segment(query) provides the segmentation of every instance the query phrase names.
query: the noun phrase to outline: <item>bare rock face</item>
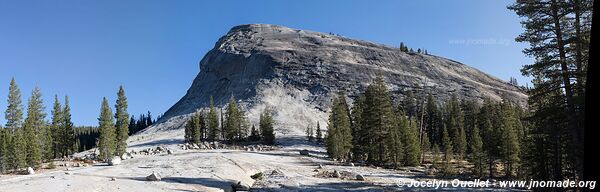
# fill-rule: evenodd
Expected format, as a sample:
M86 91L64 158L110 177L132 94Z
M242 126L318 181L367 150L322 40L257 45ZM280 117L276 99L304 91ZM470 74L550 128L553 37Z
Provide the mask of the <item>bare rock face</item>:
M340 91L345 91L351 100L362 93L378 74L383 76L395 100L403 98L405 93L411 91L417 95L427 92L442 100L447 100L454 92L462 99L474 99L482 102L485 97L494 100L509 99L522 105L526 104L526 95L516 87L464 64L441 57L416 53L406 53L394 48L369 42L316 32L293 29L281 26L264 24L252 24L233 27L227 34L218 40L214 48L208 52L200 62L200 71L186 95L167 111L158 123L146 130L152 132L161 130L182 128L185 117L196 111L208 107L211 95L217 107L224 106L232 95L238 100L247 112L250 122L256 124L260 113L267 105L274 108L278 135L302 135L307 124L325 124L332 97Z

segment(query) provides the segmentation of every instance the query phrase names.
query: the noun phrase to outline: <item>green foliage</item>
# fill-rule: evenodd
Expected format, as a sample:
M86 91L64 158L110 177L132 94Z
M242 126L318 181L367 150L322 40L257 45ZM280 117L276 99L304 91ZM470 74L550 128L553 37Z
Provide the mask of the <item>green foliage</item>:
M18 87L14 78L12 78L10 84L9 90L8 101L7 99L8 106L5 112L6 125L5 127L7 128L14 129L22 127L23 121L23 108L20 89Z
M275 137L274 128L274 122L271 109L267 106L261 114L260 116L259 123L259 128L261 132L261 136L265 144L274 144Z
M404 133L405 153L405 163L403 164L410 166L415 166L420 164L421 146L419 142L419 134L418 130L414 121L414 119L407 119L404 117L400 117L405 119L402 121L412 121L412 123L405 123L406 128Z
M320 124L321 123L317 122L316 131L316 139L317 143L322 143L324 138L323 139L322 129L320 128Z
M338 97L333 100L333 108L331 113L329 117L328 130L326 141L326 145L327 151L330 157L336 159L344 161L350 157L350 151L352 147L352 137L350 123L350 118L348 115L348 107L345 101L345 94L341 93Z
M442 172L445 174L449 174L451 173L450 162L452 158L452 152L453 148L452 145L453 145L450 137L448 132L445 125L444 127L443 125L442 131L442 135L443 153L443 157Z
M208 140L211 141L215 141L218 139L219 135L219 122L216 110L214 104L212 96L210 98L210 106L208 115L207 119L208 123Z
M227 109L226 114L225 126L223 127L225 138L229 141L243 141L246 137L248 133L247 127L248 129L247 123L245 119L245 115L243 110L241 110L236 101L234 97L232 96L229 101Z
M31 167L37 168L41 164L43 155L42 150L45 144L52 143L50 142L46 142L46 138L44 134L48 134L46 123L44 119L46 116L44 109L41 91L37 86L32 92L32 94L28 101L27 116L24 126L24 137L23 139L27 142L25 146L26 158L27 165Z
M77 151L77 148L75 148L76 138L74 127L74 125L71 119L71 111L68 96L65 96L65 104L62 113L63 117L62 118L63 123L61 124L62 128L62 132L61 130L62 136L61 144L62 150L62 155L65 156Z
M540 1L517 1L508 7L523 19L521 23L525 31L516 38L516 42L527 42L530 46L522 51L533 58L535 63L524 65L521 71L524 75L533 77L534 86L530 89L528 98L531 111L530 121L532 126L531 133L535 136L531 141L535 143L537 156L531 156L531 165L535 170L533 175L540 179L551 180L561 180L565 178L582 178L584 170L584 134L586 86L591 32L593 5L593 0L574 0L570 1L558 0L544 0Z
M305 132L306 134L307 140L311 142L314 141L314 133L313 129L311 125L308 125L306 128Z
M484 162L483 141L480 135L479 128L475 126L472 133L471 142L470 146L472 155L471 160L474 165L473 170L473 174L477 176L478 177L483 177Z
M99 122L100 135L99 140L98 148L100 153L99 154L99 158L105 160L109 158L115 154L116 148L116 137L114 119L111 109L106 98L103 98L101 109L100 117L98 118Z
M117 94L118 97L116 102L115 109L116 110L115 114L116 124L115 122L116 130L116 144L115 155L119 156L126 152L127 145L127 141L129 134L129 115L127 111L128 105L127 98L125 95L124 89L121 85Z

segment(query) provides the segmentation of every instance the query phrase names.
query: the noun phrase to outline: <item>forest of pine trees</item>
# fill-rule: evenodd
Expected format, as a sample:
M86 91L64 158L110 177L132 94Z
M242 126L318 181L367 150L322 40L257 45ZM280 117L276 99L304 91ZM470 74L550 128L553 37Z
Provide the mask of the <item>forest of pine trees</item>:
M274 122L269 107L266 107L259 119L259 128L257 129L254 125L250 126L243 109L232 95L223 115L219 127L219 119L211 96L210 103L208 114L203 110L193 113L189 118L184 127L184 139L186 143L196 143L218 141L223 141L227 143L238 144L241 142L254 142L261 141L266 144L273 144L275 137L273 128Z
M567 178L575 180L583 179L584 151L584 136L586 80L588 65L592 18L593 0L552 0L530 1L519 0L507 8L514 11L522 19L521 23L525 31L517 37L516 42L528 42L530 46L522 52L534 58L534 62L523 66L521 71L524 75L533 77L533 87L528 91L529 99L527 121L530 128L525 133L517 133L525 135L521 140L530 144L520 149L527 150L522 157L525 169L521 170L525 175L542 180L562 180ZM516 157L509 159L514 159L519 155L509 154Z
M69 103L69 98L65 96L63 104L56 94L48 121L41 88L34 88L27 102L26 114L24 118L24 107L21 97L21 92L14 78L10 82L8 101L8 106L5 112L6 125L0 128L0 172L20 171L28 167L38 169L46 162L50 162L55 159L66 157L74 153L99 146L100 157L105 158L115 155L119 155L125 152L127 139L132 126L127 109L127 101L124 90L120 87L114 115L106 99L103 100L99 122L99 127L75 127L71 119L71 109ZM135 125L136 128L149 126L154 123L148 111L148 116L142 116L144 123L139 126Z
M14 171L18 171L27 167L40 168L42 163L71 154L76 151L76 136L72 122L68 97L65 97L64 106L61 103L56 95L51 114L51 122L46 121L47 114L46 113L41 91L38 87L34 88L27 102L27 115L24 119L24 108L21 96L21 92L14 78L10 82L8 101L8 106L5 112L5 118L7 121L4 127L0 127L0 172Z
M425 153L430 154L428 160L444 174L455 174L451 162L468 161L474 165L471 171L475 176L504 177L522 177L526 168L523 164L524 156L522 149L529 145L526 135L528 128L525 119L526 112L519 106L507 100L497 102L487 99L481 105L474 101L460 101L457 95L452 95L446 102L441 102L431 94L419 93L424 100L415 99L415 93L407 92L404 99L394 102L388 89L382 77L377 77L367 88L365 92L357 97L351 107L346 102L347 98L343 92L334 98L330 115L325 143L328 154L331 158L342 161L351 161L392 168L419 165L425 161ZM502 165L500 170L497 165Z

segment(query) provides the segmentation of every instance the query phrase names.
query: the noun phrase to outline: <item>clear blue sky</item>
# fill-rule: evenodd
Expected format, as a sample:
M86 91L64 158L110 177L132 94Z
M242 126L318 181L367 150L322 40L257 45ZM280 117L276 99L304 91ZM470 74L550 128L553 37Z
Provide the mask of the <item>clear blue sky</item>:
M22 91L24 106L34 86L42 88L48 114L55 94L60 96L69 95L75 125L96 125L102 97L107 97L113 105L119 85L124 85L129 101L129 113L136 115L150 110L154 115L164 112L184 95L199 71L199 61L218 39L235 25L251 23L266 23L324 32L331 32L354 38L395 46L402 41L414 48L426 48L430 53L462 62L505 80L514 75L522 85L530 79L521 76L519 70L522 65L532 62L520 51L527 45L514 43L514 39L522 30L517 16L505 7L513 1L492 1L470 0L444 1L431 0L405 1L396 0L390 1L325 1L319 0L305 1L206 1L184 0L177 1L133 0L100 1L82 0L40 1L18 0L0 0L0 109L2 113L0 123L5 124L4 114L10 78L15 77Z

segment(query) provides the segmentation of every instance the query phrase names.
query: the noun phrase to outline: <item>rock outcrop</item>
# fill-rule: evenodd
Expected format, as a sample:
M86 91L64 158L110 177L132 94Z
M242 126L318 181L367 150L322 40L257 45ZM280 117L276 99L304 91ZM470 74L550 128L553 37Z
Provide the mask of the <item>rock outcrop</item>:
M226 35L219 39L214 48L208 52L200 62L200 71L185 96L167 111L158 123L146 130L152 132L168 129L182 128L185 118L191 113L207 107L212 96L217 107L222 106L233 96L242 104L251 123L256 124L259 114L267 105L275 108L275 120L279 123L276 129L278 136L287 135L302 135L305 127L318 121L324 126L331 103L331 97L340 91L345 91L352 100L368 86L378 74L383 76L395 99L402 98L406 92L411 91L416 94L431 93L441 100L445 100L455 93L462 99L474 99L482 102L484 98L490 98L494 100L509 99L522 105L526 104L526 95L516 87L464 64L438 56L403 52L396 48L364 41L328 34L265 24L252 24L233 27Z

